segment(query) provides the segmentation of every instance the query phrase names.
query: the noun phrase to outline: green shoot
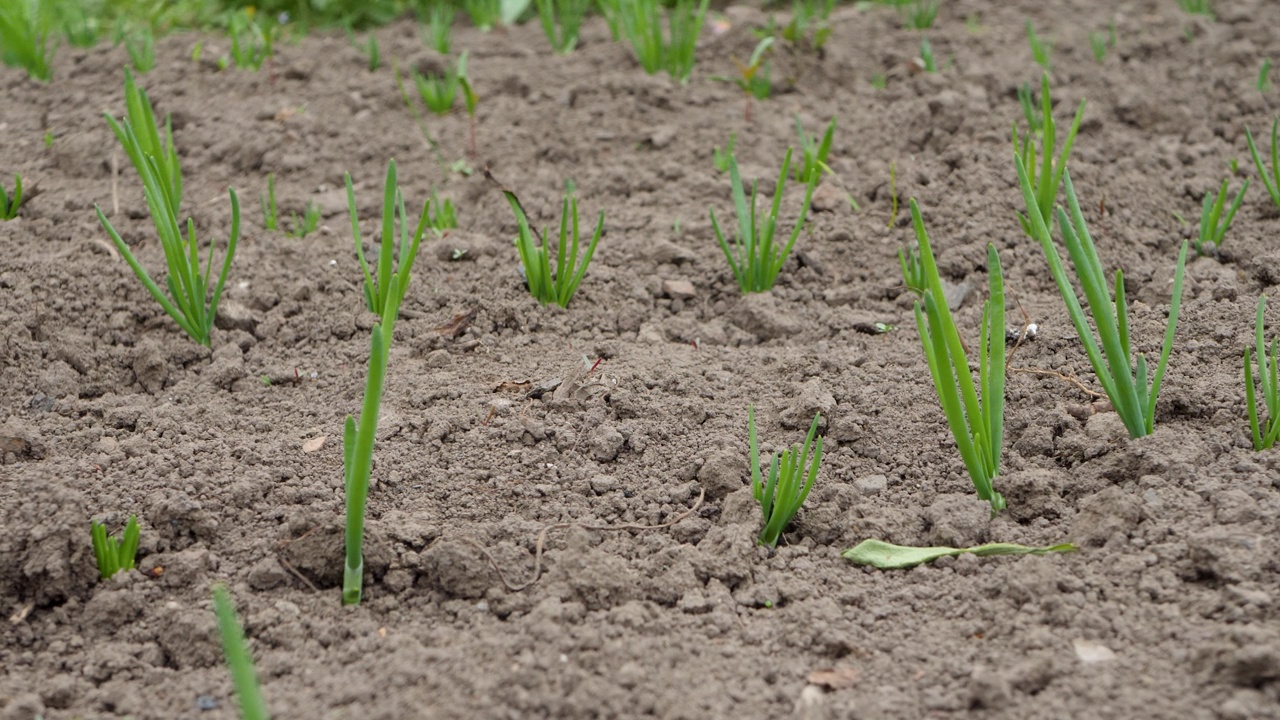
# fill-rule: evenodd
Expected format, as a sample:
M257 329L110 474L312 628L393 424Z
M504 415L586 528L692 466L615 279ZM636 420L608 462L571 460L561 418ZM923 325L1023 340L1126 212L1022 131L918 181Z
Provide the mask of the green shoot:
M146 91L135 86L131 72L125 68L125 93L127 114L125 123L134 135L134 143L126 142L125 127L115 121L110 115L106 116L107 121L127 152L131 162L141 178L149 156L154 161L157 178L176 215L180 207L182 196L182 178L180 164L173 141L171 120L169 114L165 117L163 142L157 129L151 102Z
M55 137L51 131L46 131L43 137L43 141L46 148L52 148L55 141Z
M482 31L487 32L500 22L501 16L501 0L464 0L463 7L474 27Z
M927 37L921 39L919 61L919 66L925 72L933 73L937 71L936 63L930 42Z
M1248 146L1253 160L1266 189L1274 204L1280 208L1280 144L1278 140L1277 129L1280 119L1273 121L1270 152L1271 158L1271 167L1269 171L1259 154L1252 135L1247 126L1245 129Z
M22 183L20 175L15 174L14 183L14 191L11 197L1 184L0 187L0 220L11 220L17 218L23 199L23 194Z
M1101 350L1064 268L1046 220L1040 212L1028 171L1021 158L1015 154L1015 163L1031 229L1031 236L1039 241L1077 332L1100 384L1132 438L1139 438L1150 434L1154 428L1156 402L1172 347L1179 313L1188 244L1184 241L1179 254L1172 289L1171 307L1160 357L1150 383L1145 356L1138 354L1135 373L1129 336L1128 309L1122 271L1116 271L1114 303L1109 295L1103 269L1068 173L1062 175L1070 216L1059 206L1057 210L1059 226L1087 300L1102 346Z
M135 516L131 515L120 538L109 536L104 525L91 520L91 532L92 544L101 579L109 579L121 570L129 570L135 568L135 559L140 537L140 530Z
M795 115L794 120L802 151L803 161L796 166L795 178L797 182L808 183L817 183L824 172L834 174L827 162L837 122L837 118L833 116L824 133L820 142L814 137L807 134L804 130L799 115Z
M463 91L464 104L469 117L469 153L471 157L475 157L477 153L476 144L476 113L478 102L478 96L471 84L467 69L467 58L465 53L459 59L457 70L458 81Z
M1272 85L1270 78L1270 74L1272 66L1272 61L1268 58L1264 59L1259 71L1256 83L1256 87L1259 92L1265 94L1270 92Z
M1050 69L1050 58L1052 47L1049 43L1041 39L1036 33L1030 20L1025 23L1026 34L1034 61L1046 71Z
M792 149L788 148L774 192L771 210L762 225L758 222L756 209L757 185L753 184L750 200L746 197L735 158L731 154L728 167L738 224L736 250L732 249L723 234L712 208L710 216L714 231L742 293L765 292L772 288L781 269L791 252L804 224L816 184L812 181L808 183L802 208L786 246L778 247L774 241L780 207L791 163Z
M1006 370L1004 289L1000 261L994 245L988 244L989 298L984 307L979 340L978 358L980 398L975 388L966 352L947 302L923 221L916 202L912 198L910 208L920 253L919 257L925 289L914 307L916 320L932 379L949 426L979 498L990 503L994 514L1005 508L1005 498L993 489L993 481L999 473L1003 440L1004 391Z
M1280 352L1276 338L1272 339L1269 356L1264 337L1264 318L1267 298L1263 295L1259 300L1255 323L1255 349L1258 369L1257 377L1268 419L1265 423L1260 422L1250 351L1246 348L1244 360L1244 367L1246 390L1246 402L1254 448L1258 451L1272 448L1280 437L1280 364Z
M869 81L873 88L880 90L887 88L887 77L882 73L877 73L872 75Z
M389 307L398 306L408 285L410 269L428 220L428 207L424 204L421 223L410 243L406 236L408 219L402 208L403 202L398 186L396 165L394 159L389 163L384 186L381 238L376 266L372 272L364 254L352 181L349 173L344 174L354 244L364 279L363 287L367 310L386 318ZM398 275L395 268L396 243L395 228L398 209L401 223L399 243L400 269Z
M713 148L713 164L719 174L728 171L729 164L734 152L734 146L736 142L736 132L731 132L727 145L723 148L717 146Z
M552 302L566 308L586 273L603 230L604 212L600 213L597 225L579 265L580 236L577 203L577 198L570 192L566 193L563 201L558 243L556 247L556 267L553 275L550 260L551 247L549 230L544 229L540 237L531 229L528 218L516 195L503 188L503 193L515 213L519 228L516 243L527 285L534 298L544 305Z
M457 68L449 68L443 76L432 73L424 77L415 71L411 71L411 75L423 103L430 112L443 116L451 112L455 104L457 93L460 86L460 76ZM465 70L466 56L465 51L458 61L458 68Z
M268 175L268 193L264 196L260 196L260 203L262 210L264 221L264 228L269 231L274 231L278 229L278 214L274 181L274 173Z
M30 77L47 82L52 78L52 61L58 45L58 34L53 9L54 3L37 0L7 0L0 4L0 59L7 66L24 68Z
M346 29L349 41L360 53L366 57L368 70L374 73L380 66L380 51L376 36L371 31L363 43L358 42L353 31L349 26Z
M126 69L126 95L129 100L129 117L119 124L107 114L107 120L137 169L142 182L147 203L166 261L169 298L150 277L108 220L100 207L94 204L98 219L110 236L117 249L152 296L186 333L200 344L208 346L218 306L239 238L240 208L234 188L229 188L232 214L231 230L222 268L215 285L209 286L214 244L210 243L209 255L202 275L197 249L198 245L193 219L187 218L185 240L178 219L181 188L180 174L170 135L167 158L160 159L146 147L160 148L160 144L145 91L131 92L132 82ZM212 298L206 299L211 288Z
M1044 124L1043 117L1040 113L1039 103L1035 98L1029 83L1025 83L1017 88L1017 94L1020 106L1027 123L1029 135L1042 136Z
M779 32L785 41L797 47L808 41L813 49L821 51L831 35L832 28L828 22L828 18L835 4L835 0L793 0L791 19ZM809 37L809 29L813 29L812 38Z
M899 202L896 187L896 166L891 162L889 171L890 175L891 216L887 225L887 229L892 229L896 224L899 208Z
M1206 193L1203 204L1198 236L1195 241L1195 247L1198 254L1206 254L1209 243L1215 249L1219 247L1241 203L1249 185L1248 179L1244 182L1243 186L1232 201L1231 206L1224 217L1223 213L1227 197L1229 179L1224 179L1219 191Z
M155 66L154 45L154 35L149 27L143 27L142 29L127 36L124 42L132 67L141 74L146 74Z
M501 0L500 7L501 11L500 18L503 24L509 26L515 25L524 18L526 12L532 3L532 0Z
M450 3L438 2L431 5L429 20L427 24L427 32L425 37L430 48L443 55L447 55L451 49L451 32L455 16L455 9Z
M306 206L303 214L300 218L297 213L292 213L292 228L289 233L293 237L302 239L315 230L318 225L320 214L320 208L313 203L309 201Z
M1214 15L1212 0L1177 0L1181 9L1188 14L1204 16L1213 19Z
M748 64L744 65L735 58L733 62L737 67L740 77L734 81L744 93L745 97L744 114L744 122L751 122L751 98L762 99L767 99L770 95L772 88L769 67L763 64L765 54L773 44L774 38L770 36L760 40L753 51ZM763 66L764 74L758 73Z
M278 32L278 26L269 23L266 30L246 8L229 15L228 28L231 58L237 68L259 70L264 63L274 55L274 45Z
M1115 20L1113 20L1110 24L1108 33L1096 32L1090 33L1089 37L1091 49L1096 61L1100 64L1104 62L1106 55L1110 49L1114 48L1117 41Z
M261 694L251 656L246 646L242 628L237 618L233 601L224 585L215 585L213 591L215 614L226 660L240 708L240 720L267 720L269 716L264 699Z
M939 10L940 0L914 0L899 4L902 10L904 25L907 29L924 30L932 27L936 19Z
M898 254L905 287L921 298L927 290L928 286L923 265L916 249L905 247L900 249Z
M455 205L447 198L442 201L433 190L428 206L429 226L438 235L443 235L444 231L458 227Z
M573 51L577 44L582 21L591 4L591 0L535 0L541 25L553 49L558 53L567 54Z
M363 274L366 303L380 318L371 331L371 349L365 394L358 427L352 416L347 416L343 437L344 483L347 503L346 508L345 557L342 601L344 605L360 604L363 585L363 530L378 417L394 326L400 305L411 279L411 270L428 221L426 204L411 241L408 236L408 216L397 182L395 161L389 162L384 189L382 239L375 279L364 259L355 200L349 173L346 177L350 215L357 254ZM395 220L398 212L400 220L399 265L393 270L394 258Z
M823 438L816 434L822 415L816 414L803 445L794 445L783 452L770 458L767 479L761 470L759 448L754 417L754 406L749 411L749 446L753 496L761 505L764 525L758 537L759 544L772 548L776 547L783 533L805 501L817 477L822 456Z
M1052 229L1053 209L1062 179L1067 170L1067 164L1085 109L1085 100L1081 101L1060 153L1055 159L1056 141L1056 126L1052 114L1052 105L1048 73L1043 73L1041 84L1041 147L1038 152L1031 131L1020 142L1015 122L1012 133L1014 149L1020 163L1028 170L1030 182L1035 194L1038 211ZM1018 217L1025 233L1034 238L1028 216L1019 213ZM1040 160L1039 170L1037 174L1037 156Z
M971 554L980 557L1004 555L1038 555L1073 552L1078 549L1074 544L1068 543L1042 547L1032 547L1009 543L993 543L967 548L901 546L874 539L869 539L861 542L856 546L843 552L841 556L857 564L869 566L884 570L909 568L944 557Z
M662 11L658 0L617 0L614 10L620 33L631 45L643 69L651 75L663 70L682 83L688 82L694 63L696 45L710 0L679 0L670 11ZM667 17L668 32L664 34L661 19L664 13Z

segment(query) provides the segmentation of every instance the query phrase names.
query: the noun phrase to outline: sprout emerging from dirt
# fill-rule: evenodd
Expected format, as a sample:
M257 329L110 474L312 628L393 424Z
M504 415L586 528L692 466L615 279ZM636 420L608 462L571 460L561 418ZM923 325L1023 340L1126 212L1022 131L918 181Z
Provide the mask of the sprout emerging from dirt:
M1053 119L1048 72L1042 74L1041 89L1041 117L1032 123L1020 144L1017 127L1015 122L1012 134L1014 150L1021 163L1027 170L1039 213L1051 231L1053 218L1053 210L1062 178L1067 168L1067 162L1085 110L1085 100L1081 101L1060 153L1055 158L1056 142L1056 126ZM1019 212L1018 216L1024 232L1030 237L1035 238L1028 217ZM1037 150L1034 138L1036 134L1041 135L1041 148ZM1028 113L1029 93L1024 100L1024 114ZM1040 161L1037 173L1037 157Z
M23 192L21 176L15 173L14 182L14 191L11 197L2 185L0 188L0 220L11 220L17 217L23 198Z
M91 530L92 544L101 579L109 579L122 570L129 570L135 568L135 559L140 537L140 529L135 516L131 515L119 539L108 535L106 526L91 520Z
M749 410L749 446L753 496L761 505L764 524L758 539L761 545L775 548L783 533L805 501L816 479L820 466L823 442L822 437L816 436L821 417L820 413L815 416L803 445L794 445L780 454L771 456L767 478L761 469L753 406Z
M527 286L532 294L541 304L554 303L566 308L585 275L603 231L604 213L600 213L596 227L583 255L579 259L580 235L577 199L570 191L566 193L563 200L558 243L556 247L556 268L553 274L550 259L551 248L549 232L545 230L539 235L531 229L528 218L516 195L504 188L503 193L515 213L519 228L516 242Z
M1208 252L1209 244L1215 249L1219 247L1228 230L1249 186L1247 179L1234 198L1228 211L1223 215L1228 193L1229 179L1224 179L1219 191L1206 193L1203 204L1198 236L1195 242L1197 253L1202 255Z
M1266 422L1261 422L1255 390L1250 350L1246 348L1244 362L1247 407L1254 448L1259 451L1272 448L1280 437L1280 363L1280 348L1277 343L1277 339L1273 337L1269 355L1264 337L1264 317L1266 305L1266 296L1259 299L1255 323L1255 347L1258 370L1257 374L1258 384L1268 416Z
M265 702L260 691L252 659L244 640L243 631L236 615L235 607L225 586L217 585L213 588L214 609L226 660L240 708L240 717L244 720L267 720L269 716Z
M1276 206L1280 208L1280 143L1278 143L1278 128L1280 128L1280 118L1273 121L1270 150L1271 162L1272 167L1268 168L1258 152L1254 139L1248 127L1245 128L1248 146L1255 165L1267 191Z

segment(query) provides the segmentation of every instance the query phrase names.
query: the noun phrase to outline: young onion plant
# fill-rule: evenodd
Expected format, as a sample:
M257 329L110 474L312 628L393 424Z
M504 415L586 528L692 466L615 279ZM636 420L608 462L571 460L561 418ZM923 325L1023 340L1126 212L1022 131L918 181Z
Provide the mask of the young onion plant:
M167 149L158 156L150 150L161 148L146 91L129 92L132 82L126 70L126 84L130 115L120 124L108 115L107 119L137 169L143 184L146 201L166 260L168 297L154 282L96 203L97 216L118 250L151 295L185 332L202 345L209 346L211 332L239 237L240 205L234 188L229 188L232 215L230 235L220 274L215 285L209 285L214 249L211 242L208 257L202 274L194 221L187 218L185 239L178 219L181 190L181 176L170 136Z
M1255 323L1255 347L1257 366L1257 382L1267 414L1267 421L1260 420L1250 350L1246 348L1244 359L1244 370L1246 390L1246 401L1252 439L1255 450L1271 449L1280 438L1280 347L1277 343L1277 338L1273 338L1268 352L1264 336L1264 318L1267 298L1263 296L1259 300Z
M1224 217L1228 190L1228 179L1224 179L1219 191L1206 193L1203 203L1198 236L1195 241L1195 248L1198 254L1202 255L1208 252L1210 244L1214 250L1219 247L1234 217L1242 202L1249 185L1247 179L1234 198Z
M59 34L56 24L55 10L57 6L53 3L36 0L7 0L0 4L0 59L5 65L24 68L30 77L47 82L52 78L52 59L59 43Z
M808 183L816 183L821 177L824 172L832 172L827 162L837 123L837 118L833 117L827 127L820 141L805 132L800 118L798 114L794 117L796 130L800 140L803 162L797 165L795 174L797 182Z
M120 538L109 536L104 525L91 520L91 536L94 553L101 579L109 579L121 570L127 570L135 568L135 559L140 537L140 529L135 516L131 515Z
M617 26L621 35L631 44L642 67L650 75L664 70L673 78L683 83L688 81L694 64L696 45L710 0L680 0L676 0L671 11L663 11L658 0L618 0L604 6L615 14L612 24ZM663 33L662 16L667 15L668 33Z
M910 209L920 251L919 262L925 287L914 308L917 325L932 379L949 426L979 498L990 503L994 514L1005 508L1005 498L993 489L993 481L999 473L1003 440L1004 393L1006 369L1006 339L1003 279L998 253L993 245L988 245L988 271L989 297L984 306L978 349L978 393L973 380L967 355L946 300L934 257L916 201L911 199Z
M540 22L551 46L557 53L566 54L571 53L578 44L579 32L583 19L591 4L591 0L536 0L536 6Z
M1027 170L1039 213L1045 220L1048 227L1052 229L1053 210L1061 181L1067 169L1067 164L1085 109L1085 100L1081 101L1060 153L1055 158L1056 142L1056 125L1053 119L1048 72L1042 74L1041 89L1041 113L1040 124L1041 148L1037 151L1033 130L1029 130L1020 143L1016 122L1013 127L1012 137L1014 149L1019 161ZM1035 239L1028 215L1019 214L1018 214L1024 233ZM1037 156L1040 161L1037 173Z
M1270 150L1271 165L1269 169L1259 154L1253 137L1247 125L1245 129L1248 146L1255 165L1267 191L1276 206L1280 208L1280 143L1278 143L1278 128L1280 128L1280 118L1273 121Z
M558 243L556 247L556 267L553 275L550 258L551 248L549 232L545 228L540 237L531 228L527 215L515 194L504 188L503 193L515 213L519 228L516 243L527 285L531 293L541 304L553 303L566 308L586 273L603 230L604 212L600 213L597 225L579 264L580 237L577 198L568 192L563 199Z
M23 193L21 177L19 174L15 174L14 181L14 190L11 197L2 185L0 188L0 220L11 220L17 217L23 198Z
M1115 272L1114 303L1108 292L1104 272L1068 173L1062 175L1070 216L1060 206L1057 210L1059 227L1085 294L1101 343L1101 350L1064 268L1046 219L1041 213L1029 173L1021 158L1015 154L1015 163L1033 237L1040 242L1050 268L1097 378L1132 438L1143 437L1153 432L1156 402L1172 347L1180 308L1188 244L1184 240L1179 254L1173 282L1171 304L1162 350L1153 376L1149 374L1145 356L1139 354L1135 365L1131 351L1127 304L1122 271Z
M432 73L423 76L414 71L410 72L424 106L431 112L441 116L449 114L454 107L460 84L460 74L465 73L466 63L465 51L459 59L456 67L447 69L443 75Z
M754 416L754 406L749 411L749 446L753 496L761 506L764 525L758 537L759 544L775 548L783 533L805 501L817 477L821 460L823 439L816 434L822 415L816 414L803 445L794 445L780 454L771 456L767 476L762 472Z
M363 404L358 424L352 416L347 416L343 439L344 477L347 503L343 592L343 604L358 604L361 600L363 584L363 561L362 546L365 511L372 466L372 454L393 331L399 308L411 280L411 270L428 223L428 208L425 203L412 240L408 235L408 219L402 194L398 190L395 161L390 161L384 187L381 245L375 274L371 272L363 253L355 200L350 175L345 176L355 247L363 274L366 304L380 319L372 328L369 367ZM399 264L395 264L396 216L399 215Z
M224 585L214 585L213 594L215 615L228 667L239 706L241 720L268 720L269 714L259 687L253 661L245 642L242 628L237 618L234 604Z
M791 163L792 149L788 148L775 188L772 206L762 224L757 218L756 207L757 186L753 184L750 202L746 197L735 158L731 154L728 164L734 202L738 223L738 233L735 246L731 248L720 228L713 209L709 212L714 231L742 293L765 292L772 288L781 269L791 252L804 224L816 184L816 178L809 179L801 212L785 246L775 244L778 215Z

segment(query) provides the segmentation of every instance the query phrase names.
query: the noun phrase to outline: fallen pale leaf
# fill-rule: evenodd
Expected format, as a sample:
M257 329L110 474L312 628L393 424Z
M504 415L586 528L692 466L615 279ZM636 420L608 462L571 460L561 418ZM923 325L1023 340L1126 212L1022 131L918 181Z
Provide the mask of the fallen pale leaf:
M311 453L316 452L322 449L328 437L323 435L303 441L302 450L307 453Z

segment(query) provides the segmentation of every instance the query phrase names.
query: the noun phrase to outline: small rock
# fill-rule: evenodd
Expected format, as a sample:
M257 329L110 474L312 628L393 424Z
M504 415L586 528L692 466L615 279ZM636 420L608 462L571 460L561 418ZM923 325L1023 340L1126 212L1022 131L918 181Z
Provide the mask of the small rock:
M884 493L887 489L887 477L883 475L872 475L855 480L855 487L864 495L872 496Z
M958 547L967 547L981 544L985 539L990 519L990 507L986 502L979 500L971 493L964 494L941 494L925 511L925 518L933 528L927 539L930 544Z
M215 321L216 327L223 330L241 330L253 335L256 328L257 320L248 308L234 301L223 299L219 304Z
M1084 639L1074 639L1073 644L1076 655L1083 664L1094 664L1108 662L1115 659L1115 653L1108 647L1098 642Z
M706 490L709 498L715 499L721 498L743 487L743 480L745 467L741 455L724 450L719 450L712 453L700 469L697 476L698 481Z
M822 182L814 192L811 201L811 208L816 212L833 212L847 203L847 197L844 191L831 182Z
M593 456L597 461L604 462L613 461L619 454L625 442L625 438L617 429L610 425L602 425L591 434L588 444Z
M664 295L673 299L686 300L691 299L696 296L696 291L692 283L686 280L675 279L677 280L664 280L662 284L662 290Z
M668 146L677 136L680 130L674 125L661 125L650 134L649 141L655 149L662 149Z

